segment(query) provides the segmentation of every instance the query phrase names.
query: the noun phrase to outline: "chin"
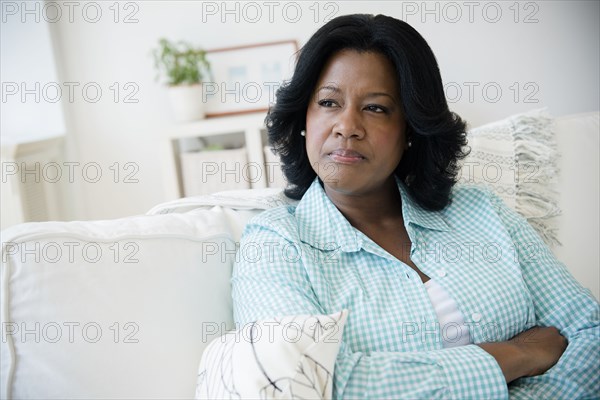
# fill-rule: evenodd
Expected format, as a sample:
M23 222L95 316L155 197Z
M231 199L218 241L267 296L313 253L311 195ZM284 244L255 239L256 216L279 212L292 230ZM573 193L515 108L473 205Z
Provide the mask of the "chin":
M361 194L366 192L370 189L366 182L357 181L356 177L347 177L339 178L335 176L330 176L327 180L320 177L326 187L337 192L346 194L350 195L355 194Z
M361 174L356 171L347 171L341 172L340 173L334 174L320 174L319 176L326 187L339 193L350 195L360 195L372 192L377 192L381 190L385 190L391 184L389 179L381 180L381 175L367 175ZM392 180L394 186L395 188L395 180Z

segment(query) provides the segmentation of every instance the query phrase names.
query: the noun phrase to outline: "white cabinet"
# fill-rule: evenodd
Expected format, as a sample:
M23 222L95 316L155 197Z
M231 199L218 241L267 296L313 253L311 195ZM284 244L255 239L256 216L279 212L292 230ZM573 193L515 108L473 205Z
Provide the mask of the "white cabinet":
M29 135L23 135L22 137L12 138L3 138L0 146L2 171L1 196L1 209L0 228L4 229L10 226L24 222L58 220L62 219L62 212L59 199L63 177L64 164L61 165L63 136Z
M247 152L245 147L232 149L188 152L182 152L180 156L183 190L183 194L187 197L197 195L208 194L226 190L231 190L248 189L252 187Z
M267 144L265 122L266 112L207 119L183 124L175 124L168 133L164 147L164 181L167 200L175 199L183 196L234 188L261 188L281 186L283 182L278 160L271 154L265 163L265 151ZM246 157L240 154L241 150L224 153L206 151L182 154L180 150L179 139L192 138L219 139L240 136ZM234 186L235 181L240 185Z

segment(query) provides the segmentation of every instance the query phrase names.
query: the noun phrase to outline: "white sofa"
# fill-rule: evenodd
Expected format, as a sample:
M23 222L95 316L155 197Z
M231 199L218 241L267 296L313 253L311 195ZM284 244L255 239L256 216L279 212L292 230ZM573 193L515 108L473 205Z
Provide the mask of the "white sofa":
M127 398L190 398L194 395L198 366L202 352L209 341L233 327L229 279L235 255L235 246L248 219L261 210L287 202L278 189L226 192L216 196L183 199L158 206L145 215L108 221L28 223L2 231L1 310L2 331L0 373L0 398L84 398L88 399ZM557 141L560 153L559 204L562 209L557 238L564 244L554 251L581 283L599 297L598 224L598 161L599 133L598 112L562 117L556 120Z

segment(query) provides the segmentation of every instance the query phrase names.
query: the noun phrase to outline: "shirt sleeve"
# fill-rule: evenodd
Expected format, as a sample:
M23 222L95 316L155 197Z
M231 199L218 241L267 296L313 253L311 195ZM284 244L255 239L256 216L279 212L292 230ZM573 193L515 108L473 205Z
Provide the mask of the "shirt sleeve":
M470 345L456 348L417 352L379 352L363 353L354 351L342 341L335 366L333 398L377 398L508 398L508 390L503 374L494 358L478 346ZM256 224L248 224L242 238L232 277L232 287L234 318L237 325L269 317L305 314L326 314L316 296L308 273L294 251L297 245L270 229Z
M599 324L600 306L589 290L584 288L557 259L535 231L524 218L504 204L502 200L491 193L492 203L512 238L521 267L524 280L531 294L535 308L536 326L556 326L569 342L567 348L556 365L541 376L521 378L510 384L510 398L538 399L555 398L573 399L600 397L600 329ZM599 267L590 265L590 268Z

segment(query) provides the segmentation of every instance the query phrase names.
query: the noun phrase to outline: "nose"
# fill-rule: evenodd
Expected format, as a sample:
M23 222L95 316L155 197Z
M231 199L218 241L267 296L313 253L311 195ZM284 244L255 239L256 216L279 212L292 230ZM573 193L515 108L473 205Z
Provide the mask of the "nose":
M356 139L360 139L364 137L364 128L363 128L360 116L360 111L357 111L349 107L348 107L342 112L338 114L338 119L334 126L334 135L341 136L346 139L354 138Z

